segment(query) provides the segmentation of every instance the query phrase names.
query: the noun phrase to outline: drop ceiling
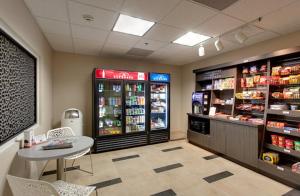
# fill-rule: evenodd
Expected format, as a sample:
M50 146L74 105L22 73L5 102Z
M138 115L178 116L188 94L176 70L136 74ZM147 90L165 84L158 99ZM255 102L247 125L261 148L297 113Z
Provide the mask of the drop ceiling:
M143 58L154 62L175 65L183 65L210 57L225 52L241 48L262 41L300 30L300 0L227 0L221 5L215 0L211 1L203 0L191 1L193 0L24 0L27 6L32 14L54 50L59 51L80 54L117 57L132 57L130 50L151 51L147 53L149 55ZM155 25L142 37L112 31L119 14L123 14L155 22ZM179 45L171 42L190 31L212 37L212 38L203 43L206 55L202 57L198 57L198 49L199 45L192 47ZM221 37L224 47L223 51L217 51L214 46L214 41L221 35L235 29L259 17L263 17L262 21L246 25L242 30L248 37L245 43L241 44L235 40L234 35L238 30L228 33ZM93 17L93 21L87 21L83 19L83 15L89 15Z

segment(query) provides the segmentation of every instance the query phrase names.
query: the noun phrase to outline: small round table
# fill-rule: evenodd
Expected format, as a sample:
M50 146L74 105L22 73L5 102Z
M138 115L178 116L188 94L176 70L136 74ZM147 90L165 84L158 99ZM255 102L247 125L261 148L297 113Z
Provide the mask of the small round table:
M76 137L58 138L61 139L65 139L72 140L73 147L71 148L59 149L48 150L44 150L43 151L42 146L46 145L46 143L41 144L33 146L34 147L21 149L18 152L18 156L19 156L27 160L34 161L41 161L48 160L57 159L57 180L65 180L64 161L64 157L74 155L88 149L92 147L94 142L92 138L84 136L74 136Z

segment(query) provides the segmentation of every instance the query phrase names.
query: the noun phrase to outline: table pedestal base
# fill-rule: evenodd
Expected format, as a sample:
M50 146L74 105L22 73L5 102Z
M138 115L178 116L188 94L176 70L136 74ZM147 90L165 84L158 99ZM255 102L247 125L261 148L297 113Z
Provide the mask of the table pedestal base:
M62 158L58 159L57 160L57 180L61 180L66 181L66 175L64 169L65 168L64 159Z

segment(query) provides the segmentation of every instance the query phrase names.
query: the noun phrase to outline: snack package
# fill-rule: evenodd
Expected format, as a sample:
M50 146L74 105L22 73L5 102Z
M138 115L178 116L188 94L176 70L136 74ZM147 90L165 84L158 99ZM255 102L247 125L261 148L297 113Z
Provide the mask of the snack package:
M258 76L254 76L253 80L254 84L259 84L260 82L260 75L256 75Z
M267 153L263 153L263 158L262 156L263 161L264 161L271 164L277 164L279 161L279 154L274 152L265 152Z
M248 68L247 67L243 67L242 73L244 74L248 74L249 72Z
M285 148L288 149L294 149L294 140L289 139L285 139Z
M292 68L290 66L286 66L288 67L284 67L282 70L281 68L280 75L284 76L285 75L290 75L292 72Z
M279 76L280 74L280 70L283 68L280 66L274 66L276 67L272 67L272 74L270 75L275 76Z
M254 84L253 77L247 77L246 80L246 87L254 87Z
M262 72L266 72L267 70L267 65L263 65L261 66L259 71Z
M257 66L251 66L250 69L250 73L253 74L257 73Z
M258 84L259 83L261 85L267 85L267 76L260 76Z
M283 136L278 136L278 146L284 148L285 148L285 137Z
M246 79L245 78L241 78L241 87L244 88L246 87Z
M271 135L272 145L278 146L278 135L273 134Z

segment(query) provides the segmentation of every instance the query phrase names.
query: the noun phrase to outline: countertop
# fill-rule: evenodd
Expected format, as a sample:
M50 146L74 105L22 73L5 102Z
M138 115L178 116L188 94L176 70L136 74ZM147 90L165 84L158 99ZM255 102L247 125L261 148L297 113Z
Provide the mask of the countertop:
M198 114L187 113L187 115L195 117L208 119L220 121L225 122L236 124L247 126L262 128L263 128L264 125L262 124L255 124L250 122L244 121L237 121L221 118L220 118L213 116Z

